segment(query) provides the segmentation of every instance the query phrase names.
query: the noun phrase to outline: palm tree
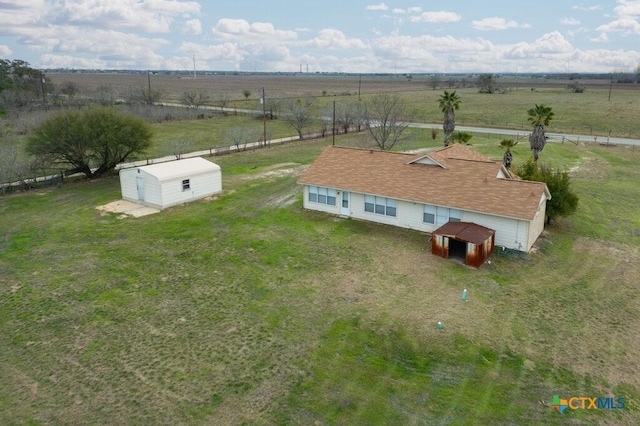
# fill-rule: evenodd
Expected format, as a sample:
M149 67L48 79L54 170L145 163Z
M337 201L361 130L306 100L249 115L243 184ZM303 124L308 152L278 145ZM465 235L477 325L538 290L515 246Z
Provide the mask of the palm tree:
M519 143L514 141L513 139L504 139L500 142L500 146L506 149L505 153L503 157L503 162L504 166L508 169L510 169L512 162L513 157L512 155L511 148L512 148Z
M535 127L529 138L531 150L533 151L534 160L537 161L540 153L544 148L546 141L544 126L548 125L553 118L554 114L551 107L547 107L542 104L535 104L534 108L528 110L528 121Z
M461 102L461 100L455 91L452 92L444 91L444 94L439 97L439 107L444 114L443 129L445 134L444 145L446 148L449 144L449 138L455 127L455 110L459 109Z

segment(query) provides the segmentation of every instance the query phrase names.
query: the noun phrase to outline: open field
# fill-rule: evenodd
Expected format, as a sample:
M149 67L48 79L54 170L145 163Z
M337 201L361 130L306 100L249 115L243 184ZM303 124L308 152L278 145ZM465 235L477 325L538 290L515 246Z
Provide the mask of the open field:
M427 234L302 211L297 176L331 141L327 138L214 158L223 168L225 195L138 219L103 213L94 208L120 197L117 178L71 184L58 188L0 198L0 423L7 424L484 424L637 424L640 417L640 303L637 297L640 285L640 150L633 147L605 147L597 145L548 144L540 159L571 170L581 202L577 213L550 226L533 254L497 253L479 271L430 255ZM566 410L562 416L548 407L554 396L625 396L625 410ZM475 148L495 159L503 155L495 141L474 139ZM417 138L405 148L439 146L441 142ZM528 146L517 145L514 158L519 163L529 155ZM364 143L357 134L337 141L349 145ZM463 288L469 289L469 302L459 300ZM443 321L444 330L436 330L436 321Z
M522 79L516 83L513 79L498 82L511 89L510 93L489 95L478 93L477 87L457 88L463 102L456 116L458 125L465 125L529 129L526 110L540 103L551 106L556 114L548 131L638 138L640 134L637 118L640 114L640 84L613 84L610 96L608 81L585 81L586 91L582 93L571 93L565 88L570 80ZM164 100L175 102L185 90L206 91L213 101L222 93L232 100L231 105L240 108L261 109L259 101L261 87L265 87L267 98L294 99L306 96L314 97L318 114L331 108L333 101L340 103L364 100L379 92L396 92L404 99L414 121L438 123L442 122L442 114L438 109L437 99L445 88L431 89L428 76L417 76L410 81L401 76L354 76L303 74L284 75L230 75L202 76L195 79L184 76L166 75L154 75L150 77L152 87L165 93ZM117 74L51 74L47 75L55 85L73 80L85 93L92 93L100 85L111 86L117 95L131 88L147 88L147 75ZM242 90L249 90L251 94L249 100L244 100ZM474 78L467 78L467 83L472 83Z

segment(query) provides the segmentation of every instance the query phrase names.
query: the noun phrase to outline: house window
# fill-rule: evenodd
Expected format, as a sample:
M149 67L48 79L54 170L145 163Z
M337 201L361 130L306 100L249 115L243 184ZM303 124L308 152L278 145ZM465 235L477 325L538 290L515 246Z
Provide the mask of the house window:
M436 206L426 205L424 207L423 217L423 221L426 223L435 224L436 210Z
M397 209L396 200L388 198L383 197L379 197L371 195L365 195L365 211L371 213L395 217L397 216Z
M314 186L309 186L308 196L308 200L311 202L335 206L336 204L336 190L329 188Z
M432 224L442 225L450 221L456 221L458 222L462 220L462 213L460 210L456 209L429 205L425 205L423 212L423 222L427 223Z
M182 190L184 191L188 191L190 188L190 180L188 179L184 180L182 180Z

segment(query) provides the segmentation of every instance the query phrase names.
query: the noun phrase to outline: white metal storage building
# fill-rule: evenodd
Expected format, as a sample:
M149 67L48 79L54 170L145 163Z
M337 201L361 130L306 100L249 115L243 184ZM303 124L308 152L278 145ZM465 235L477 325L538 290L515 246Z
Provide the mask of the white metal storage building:
M120 182L123 199L160 209L192 201L222 192L221 170L218 165L202 158L192 158L120 170Z

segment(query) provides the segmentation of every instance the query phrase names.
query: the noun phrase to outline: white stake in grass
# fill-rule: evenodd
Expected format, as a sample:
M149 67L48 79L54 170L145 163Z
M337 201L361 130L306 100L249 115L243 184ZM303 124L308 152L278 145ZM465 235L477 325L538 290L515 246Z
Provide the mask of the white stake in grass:
M462 301L467 301L467 289L464 289L462 293Z

